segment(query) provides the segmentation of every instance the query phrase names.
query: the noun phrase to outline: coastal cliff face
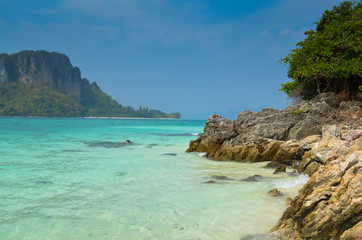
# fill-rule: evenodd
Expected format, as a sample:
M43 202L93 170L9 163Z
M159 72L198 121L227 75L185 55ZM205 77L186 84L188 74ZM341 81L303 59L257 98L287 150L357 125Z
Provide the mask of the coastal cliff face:
M338 96L331 93L324 93L310 101L303 101L284 110L278 110L267 108L259 112L246 111L240 114L236 120L231 121L215 114L210 117L205 125L204 132L198 139L190 142L187 152L205 152L207 156L217 160L248 161L255 162L272 161L276 164L292 166L304 173L313 174L318 166L335 153L328 150L328 144L333 144L328 140L322 139L323 133L329 132L332 136L336 137L335 144L341 146L339 152L343 154L343 146L350 146L350 142L360 137L362 133L362 102L338 101ZM314 165L314 169L307 169L310 164ZM302 166L298 168L300 162Z
M86 79L81 77L81 73L78 67L73 67L69 59L66 55L54 52L38 51L23 51L12 55L4 54L0 54L0 116L33 116L66 117L96 116L111 117L136 117L159 118L180 118L180 113L174 113L168 114L161 111L142 107L136 109L130 106L123 106L102 91L95 82L91 83Z
M212 115L205 125L204 132L198 139L191 141L187 152L205 152L207 156L217 160L248 161L254 162L267 161L272 161L277 173L285 170L286 166L291 166L301 173L308 174L311 178L285 212L277 225L271 232L268 237L279 239L353 239L357 236L362 237L361 225L362 215L362 186L362 103L358 101L341 101L334 93L324 93L309 101L303 101L284 110L264 109L259 112L246 111L240 114L234 122L217 115Z
M81 73L79 68L72 66L69 59L66 55L53 52L39 51L24 51L19 53L10 55L4 54L0 54L0 85L12 82L23 84L32 87L49 87L65 93L69 96L73 96L79 99L81 95L82 85ZM85 78L83 82L89 83Z

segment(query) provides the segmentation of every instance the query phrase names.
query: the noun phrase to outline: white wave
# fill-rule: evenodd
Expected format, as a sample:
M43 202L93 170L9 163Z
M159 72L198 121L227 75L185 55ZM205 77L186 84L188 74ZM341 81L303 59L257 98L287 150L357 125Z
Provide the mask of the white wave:
M201 134L197 133L189 133L194 136L199 136Z
M307 183L309 179L309 176L306 174L300 174L297 179L287 180L289 181L278 182L274 184L276 188L293 188L303 184Z
M197 153L200 157L205 157L206 156L206 152L201 152Z

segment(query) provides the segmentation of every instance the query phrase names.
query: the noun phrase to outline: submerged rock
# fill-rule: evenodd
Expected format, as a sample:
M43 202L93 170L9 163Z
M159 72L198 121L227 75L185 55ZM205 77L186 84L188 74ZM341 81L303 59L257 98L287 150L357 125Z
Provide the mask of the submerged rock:
M177 154L175 153L165 153L162 155L173 156L177 156Z
M39 180L35 183L41 185L49 185L53 184L53 182L49 180Z
M250 182L256 182L261 180L265 178L260 175L253 175L253 176L243 179L239 180L241 181Z
M226 176L215 176L217 175L210 177L213 179L220 180L224 180L231 181L235 179L231 178L230 178Z
M134 143L129 140L127 140L123 142L119 142L103 141L97 141L89 143L88 142L88 146L92 147L96 147L113 148L120 148Z
M203 183L208 184L213 184L217 183L217 182L213 180L209 180L209 181Z

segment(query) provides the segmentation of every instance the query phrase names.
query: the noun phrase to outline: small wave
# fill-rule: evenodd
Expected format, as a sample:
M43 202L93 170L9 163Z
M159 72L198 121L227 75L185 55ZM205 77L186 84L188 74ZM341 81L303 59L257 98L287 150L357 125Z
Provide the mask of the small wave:
M300 174L297 179L295 179L285 182L281 182L275 183L275 187L278 188L293 188L299 186L299 185L307 183L309 179L309 176L306 174Z
M198 133L190 133L191 135L196 136L200 136L202 134Z
M196 154L199 155L201 157L206 157L206 154L208 153L204 152L200 152Z

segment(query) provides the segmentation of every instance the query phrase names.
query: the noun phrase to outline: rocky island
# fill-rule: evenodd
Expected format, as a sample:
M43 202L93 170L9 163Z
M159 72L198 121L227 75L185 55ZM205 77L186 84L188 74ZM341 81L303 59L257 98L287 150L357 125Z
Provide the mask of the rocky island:
M187 152L205 152L207 157L217 160L261 162L268 161L267 167L275 168L275 173L284 172L288 166L303 174L308 174L310 179L291 202L274 228L270 230L269 235L247 237L243 239L362 239L362 79L361 43L362 31L362 4L345 1L331 11L327 10L315 30L306 32L307 38L283 60L289 67L288 75L292 80L282 86L282 90L295 100L294 104L283 110L266 108L259 112L244 111L233 122L215 114L210 117L205 125L204 132L199 138L190 142Z
M87 116L106 117L134 117L157 118L180 118L180 113L174 113L168 114L160 111L142 107L138 109L128 106L123 106L102 91L96 82L91 83L86 79L81 77L81 72L79 68L72 65L69 59L66 55L54 52L38 51L23 51L15 54L0 54L0 116L37 116L60 117L83 117Z

